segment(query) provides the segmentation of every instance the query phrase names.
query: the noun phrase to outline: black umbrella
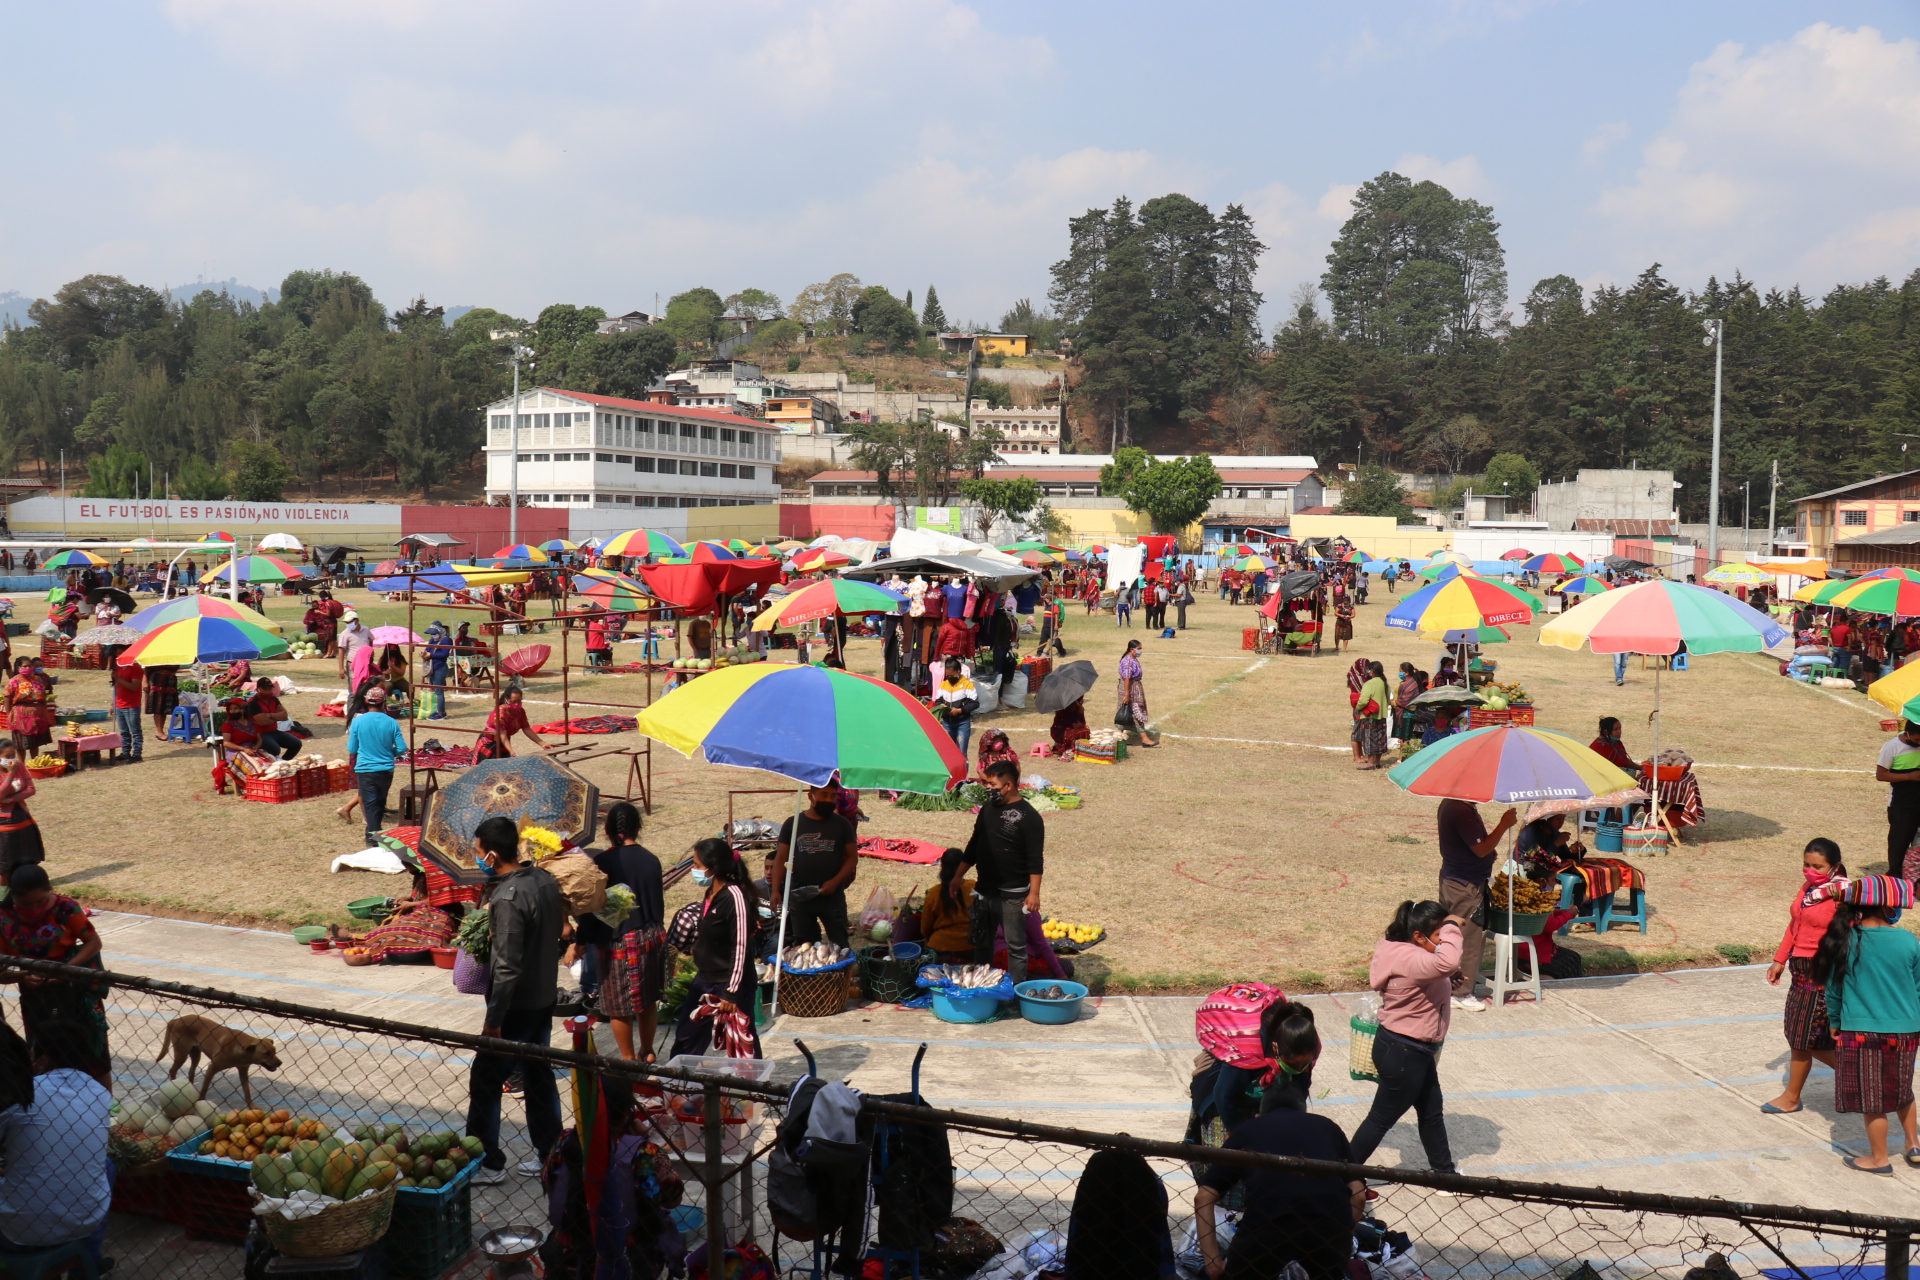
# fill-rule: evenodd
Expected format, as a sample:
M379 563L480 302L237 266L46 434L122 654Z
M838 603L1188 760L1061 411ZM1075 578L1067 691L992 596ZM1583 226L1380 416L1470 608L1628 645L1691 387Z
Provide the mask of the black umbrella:
M1077 659L1047 674L1036 698L1036 709L1045 712L1056 712L1064 709L1085 696L1099 680L1098 674L1091 662Z
M109 600L126 615L130 616L139 609L131 595L125 591L115 587L97 587L87 593L87 601L89 605L97 604L104 599Z

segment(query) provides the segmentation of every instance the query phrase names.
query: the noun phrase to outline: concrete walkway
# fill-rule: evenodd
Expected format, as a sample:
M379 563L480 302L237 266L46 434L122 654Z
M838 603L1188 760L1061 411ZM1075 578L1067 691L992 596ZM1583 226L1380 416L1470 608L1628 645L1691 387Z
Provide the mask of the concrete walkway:
M1544 1002L1455 1016L1442 1066L1451 1142L1463 1173L1920 1216L1920 1171L1879 1180L1842 1169L1839 1155L1865 1151L1859 1118L1833 1114L1832 1074L1818 1068L1801 1115L1763 1116L1757 1106L1777 1093L1787 1057L1779 1023L1784 989L1767 987L1758 966L1548 983ZM1189 1112L1185 1089L1197 1049L1192 1028L1195 997L1090 999L1083 1019L1069 1028L1043 1027L1014 1018L974 1027L941 1023L929 1013L886 1006L858 1008L829 1019L781 1018L762 1035L769 1055L798 1073L797 1037L814 1049L823 1071L876 1094L906 1091L915 1047L930 1044L920 1088L931 1104L1046 1123L1178 1140ZM115 970L429 1025L478 1030L480 1001L453 991L444 970L419 966L346 967L335 954L315 955L279 934L101 912L107 964ZM1346 1077L1346 996L1311 996L1326 1048L1314 1085L1314 1104L1351 1132L1371 1104L1372 1086ZM1410 1117L1390 1133L1375 1162L1425 1167Z

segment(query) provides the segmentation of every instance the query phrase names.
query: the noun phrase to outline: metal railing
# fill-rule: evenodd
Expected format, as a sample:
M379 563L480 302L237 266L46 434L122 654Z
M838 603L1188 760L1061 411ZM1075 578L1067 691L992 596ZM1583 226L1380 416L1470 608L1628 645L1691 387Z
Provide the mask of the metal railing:
M912 1248L883 1205L877 1221L881 1251L901 1275L1017 1277L1060 1266L1067 1246L1098 1253L1165 1237L1184 1276L1206 1275L1193 1217L1197 1187L1285 1174L1371 1188L1355 1238L1374 1253L1374 1277L1547 1275L1592 1277L1805 1275L1820 1267L1884 1265L1886 1276L1904 1280L1919 1220L1840 1211L1332 1163L1053 1126L865 1097L862 1110L875 1125L941 1134L950 1158L952 1197ZM629 1131L644 1139L651 1209L700 1208L709 1255L745 1240L758 1241L781 1273L824 1278L831 1260L812 1244L779 1236L765 1207L768 1158L798 1070L761 1085L723 1074L667 1069L562 1047L537 1047L444 1028L127 975L0 957L0 981L85 982L103 998L115 1098L126 1108L164 1082L174 1056L167 1034L175 1019L196 1013L252 1039L272 1039L278 1069L251 1072L253 1103L342 1127L396 1123L412 1133L466 1130L475 1055L511 1057L521 1073L579 1073L632 1091L639 1103ZM244 1182L158 1160L121 1168L104 1246L124 1277L241 1276L249 1205ZM540 1179L513 1171L532 1151L522 1103L504 1097L501 1144L509 1170L505 1183L468 1188L457 1239L440 1239L400 1208L386 1246L388 1274L397 1280L485 1274L473 1242L496 1227L548 1227L549 1199ZM1094 1189L1088 1163L1105 1151L1152 1170L1166 1205L1164 1221ZM1247 1250L1264 1241L1312 1260L1312 1234L1274 1236L1269 1222L1239 1220ZM221 1113L241 1107L238 1076L222 1073L208 1098ZM1236 1221L1236 1191L1222 1199L1222 1235ZM560 1081L564 1123L572 1123L567 1082Z

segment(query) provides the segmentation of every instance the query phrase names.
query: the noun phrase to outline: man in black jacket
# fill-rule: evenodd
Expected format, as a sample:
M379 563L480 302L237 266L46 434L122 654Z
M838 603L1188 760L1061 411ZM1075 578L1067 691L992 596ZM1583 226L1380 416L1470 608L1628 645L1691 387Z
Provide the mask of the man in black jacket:
M519 860L519 834L511 819L493 816L476 828L477 861L493 878L488 908L491 937L490 986L482 1035L544 1047L549 1045L566 908L556 881L545 869ZM501 1090L519 1060L480 1051L471 1064L467 1133L486 1144L482 1167L473 1180L482 1186L504 1182L506 1159L500 1145ZM537 1175L561 1132L561 1107L553 1070L543 1063L525 1062L522 1071L528 1132L536 1157L517 1166L522 1174Z
M1044 824L1038 812L1019 796L1019 766L1011 761L996 761L985 769L985 784L995 793L993 802L981 808L966 851L966 865L978 868L973 926L975 963L992 963L995 926L1004 929L1008 953L1008 973L1014 983L1025 981L1027 969L1027 913L1039 913L1044 861Z

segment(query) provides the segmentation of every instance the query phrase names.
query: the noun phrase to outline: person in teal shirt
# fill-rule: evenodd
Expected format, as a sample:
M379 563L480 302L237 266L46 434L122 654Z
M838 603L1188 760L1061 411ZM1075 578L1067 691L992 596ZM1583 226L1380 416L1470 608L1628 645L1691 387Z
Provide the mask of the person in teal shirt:
M377 684L365 690L367 712L354 719L347 736L348 763L354 773L361 804L367 847L374 845L390 791L398 758L409 750L406 739L397 723L385 710L386 690Z
M1893 1171L1888 1145L1888 1111L1897 1112L1904 1132L1904 1158L1911 1167L1920 1167L1920 1132L1917 1128L1913 1079L1920 1042L1920 938L1896 925L1902 908L1912 906L1912 882L1885 875L1855 879L1839 890L1843 900L1822 938L1812 964L1812 977L1826 987L1829 1016L1837 1045L1836 1112L1862 1114L1871 1152L1865 1160L1844 1157L1846 1167L1891 1177Z

